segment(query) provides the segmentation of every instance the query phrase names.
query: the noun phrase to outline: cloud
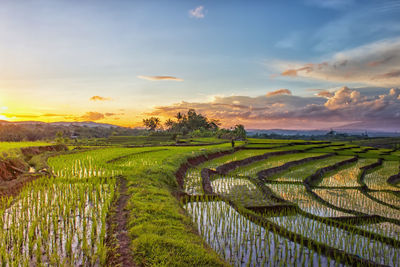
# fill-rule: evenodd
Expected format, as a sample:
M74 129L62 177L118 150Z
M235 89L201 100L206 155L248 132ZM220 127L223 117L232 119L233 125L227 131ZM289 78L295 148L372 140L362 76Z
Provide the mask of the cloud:
M315 94L317 96L326 98L330 98L334 96L334 95L335 94L328 91L325 90L321 91Z
M103 113L95 112L86 112L85 114L80 117L80 119L90 121L95 121L100 120L105 118L105 115Z
M104 119L107 117L111 117L115 116L124 115L124 113L116 113L108 112L104 113L96 112L87 112L83 115L78 117L75 117L75 120L80 120L95 121L99 120Z
M396 78L400 77L400 70L395 70L393 71L392 71L378 75L373 77L373 79L385 79Z
M165 80L178 81L183 81L183 79L172 76L148 76L140 75L136 78L143 79L151 81L161 81Z
M391 59L395 58L396 55L389 55L388 57L378 60L374 61L371 61L367 63L367 66L372 67L376 67L384 64L390 61Z
M268 96L283 95L290 95L292 94L290 90L286 89L280 89L275 91L269 92L265 95L267 96L270 97Z
M384 94L371 96L362 94L362 90L357 90L343 87L333 93L328 91L322 91L318 93L318 97L302 97L291 95L284 95L278 94L273 97L263 96L254 97L242 96L216 97L213 101L207 102L183 102L170 105L157 107L146 115L169 117L173 117L178 112L185 112L189 109L193 108L197 111L211 118L218 119L222 122L224 126L232 126L232 124L241 123L245 125L249 128L266 128L309 129L336 127L352 123L367 122L380 122L384 121L394 123L393 127L400 128L400 89L390 89Z
M396 38L372 43L349 50L340 52L335 54L326 61L319 63L279 62L275 65L281 76L292 77L298 77L328 81L339 82L354 83L387 87L395 87L400 86L400 38Z
M205 17L205 13L204 6L199 6L193 9L189 10L189 16L194 18L201 19Z
M113 99L110 99L112 98L99 96L95 95L97 96L92 96L90 99L90 101L109 101Z

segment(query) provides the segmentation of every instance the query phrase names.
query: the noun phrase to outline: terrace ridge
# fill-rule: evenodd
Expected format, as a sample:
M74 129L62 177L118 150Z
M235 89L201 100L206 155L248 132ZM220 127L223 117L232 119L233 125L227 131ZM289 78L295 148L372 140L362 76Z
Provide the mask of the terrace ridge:
M268 178L269 177L275 175L276 173L284 171L292 167L304 164L313 161L327 158L332 156L336 154L330 153L325 155L310 157L298 160L288 162L282 165L275 167L266 169L261 171L257 173L257 175L259 179L264 181L265 182Z

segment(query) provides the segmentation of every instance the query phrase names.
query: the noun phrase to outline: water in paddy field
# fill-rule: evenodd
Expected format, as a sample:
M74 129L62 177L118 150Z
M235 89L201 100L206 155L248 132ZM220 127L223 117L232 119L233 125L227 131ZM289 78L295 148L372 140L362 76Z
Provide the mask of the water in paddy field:
M339 249L346 252L377 263L390 266L399 266L400 260L400 249L391 246L385 243L365 237L350 231L343 230L319 221L307 218L301 215L295 215L293 216L283 216L270 218L270 220L291 231L321 243L326 244L331 247Z
M297 204L302 210L317 216L326 217L353 216L354 215L333 209L319 202L312 197L307 191L304 185L288 184L268 184L267 186L276 194L286 200L293 203Z
M0 262L8 266L37 266L41 264L53 266L57 265L88 266L99 266L98 250L103 249L106 229L104 213L111 200L111 186L107 184L92 185L88 184L66 184L56 183L49 185L35 185L29 190L22 192L18 200L5 210L0 210L0 258ZM21 263L16 265L10 263Z
M198 228L199 232L210 246L227 261L236 266L343 266L343 265L310 249L264 229L264 228L253 223L241 215L229 205L221 201L213 202L194 202L186 204L185 208L192 217Z

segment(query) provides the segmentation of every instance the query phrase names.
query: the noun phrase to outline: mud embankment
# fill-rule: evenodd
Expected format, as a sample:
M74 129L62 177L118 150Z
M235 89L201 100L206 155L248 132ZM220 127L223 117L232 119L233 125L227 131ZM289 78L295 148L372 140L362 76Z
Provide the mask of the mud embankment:
M395 186L400 183L400 173L397 174L392 176L388 178L387 182L392 185Z
M277 173L287 170L292 167L301 165L309 162L327 158L332 156L336 154L333 153L329 153L331 154L322 155L320 156L310 157L299 160L288 162L280 166L275 167L263 170L257 173L258 178L265 181L266 180Z
M350 159L342 161L326 167L318 169L315 173L307 177L304 181L305 184L309 186L318 183L326 173L336 170L345 165L356 162L358 159L358 157L357 156Z
M387 183L388 183L394 186L398 186L398 185L400 182L400 165L399 167L399 173L388 178Z
M223 156L230 154L239 150L243 148L240 147L231 150L212 153L206 155L202 155L190 158L184 163L183 163L175 174L177 182L181 190L182 189L183 189L184 184L184 180L186 172L189 168L193 167L210 160Z
M246 159L234 161L224 164L216 168L216 172L219 174L224 175L228 174L231 171L239 167L248 165L258 161L264 160L274 156L278 156L283 155L304 152L304 150L289 150L287 151L282 151L270 152L260 155L246 158Z
M32 157L40 154L46 152L55 152L66 151L68 148L64 145L56 145L52 146L32 147L21 148L20 150L22 155L18 158L8 158L0 160L0 196L9 195L16 195L19 191L26 183L36 179L41 176L41 174L33 173L29 173L30 166L28 162Z
M27 158L46 152L54 152L67 151L68 149L69 148L65 145L63 144L59 144L57 145L44 146L34 147L29 147L21 148L20 150L23 155Z
M382 166L383 160L382 158L379 158L378 161L369 165L364 166L360 168L361 172L360 176L359 177L359 182L362 186L363 190L366 190L367 188L367 186L364 181L365 176L368 171L372 170L381 166Z

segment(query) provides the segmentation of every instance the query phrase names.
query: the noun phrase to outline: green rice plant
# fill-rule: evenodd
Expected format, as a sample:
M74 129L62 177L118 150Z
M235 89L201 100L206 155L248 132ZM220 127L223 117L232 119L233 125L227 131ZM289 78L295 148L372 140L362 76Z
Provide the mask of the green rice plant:
M223 196L243 206L249 207L250 206L266 206L276 204L276 202L267 196L255 185L247 179L232 177L219 177L214 180L211 183L213 190L213 192Z
M186 172L184 184L184 189L186 193L193 194L202 194L201 181L201 177L200 173L203 168L215 169L219 166L230 162L244 159L249 157L263 154L268 152L272 152L276 150L269 150L239 150L234 153L223 156L203 163L195 167L191 168Z
M380 190L398 190L399 188L391 185L387 183L387 179L391 176L399 173L400 171L399 165L400 163L399 161L384 161L381 168L378 169L365 175L364 181L366 185L367 185L369 189Z
M287 171L280 173L279 173L268 179L272 179L278 181L302 181L307 177L314 173L317 169L329 166L341 161L343 161L352 158L348 156L332 156L334 157L325 158L327 159L318 160L298 166L292 168Z
M400 262L400 249L391 246L382 242L370 239L358 234L338 228L328 223L315 220L299 215L293 216L283 216L270 218L268 219L284 227L290 231L294 232L308 238L335 248L343 250L350 254L357 255L362 258L384 265L399 266Z
M400 208L400 197L398 196L397 196L391 192L384 192L382 191L372 192L373 191L367 193L367 194L383 202L397 207Z
M369 165L376 162L376 159L359 159L356 164L341 170L332 174L327 174L322 180L319 184L319 186L338 187L351 187L360 186L358 179L361 173L361 169L360 168L364 166Z
M321 266L331 266L342 265L332 259L329 259L316 251L311 250L301 244L295 243L275 233L253 223L237 212L231 207L224 202L218 201L214 202L191 202L185 205L186 211L192 216L193 220L197 227L199 232L210 246L225 259L235 266L310 266L314 262L321 262Z
M106 237L97 234L105 224L105 217L100 214L109 209L116 185L115 179L108 179L106 184L102 180L94 179L71 184L64 179L52 178L42 178L31 183L23 190L13 204L4 208L0 214L2 225L0 229L0 247L5 248L9 256L6 260L6 265L11 265L15 262L42 265L57 264L63 262L69 265L77 265L95 262L98 244ZM87 240L87 245L93 249L85 249L85 243L81 240ZM88 239L91 233L95 233Z
M379 234L383 235L384 236L392 238L397 240L400 241L400 226L389 222L381 222L383 223L369 224L357 226L358 228L362 229Z
M230 172L230 175L237 176L247 176L254 177L259 171L279 166L284 164L288 162L302 159L310 157L323 155L324 154L304 153L298 153L294 154L290 154L279 156L274 156L267 159L255 162L246 166L240 167Z
M320 197L331 204L338 207L363 213L371 215L379 215L384 217L393 219L400 220L400 212L397 210L384 205L378 203L374 201L367 197L363 194L357 189L313 189L313 191Z
M297 204L301 210L318 216L327 217L352 216L351 214L336 210L326 206L316 200L308 193L306 189L303 185L289 184L269 184L268 187L271 188L274 193L284 199L290 202Z

